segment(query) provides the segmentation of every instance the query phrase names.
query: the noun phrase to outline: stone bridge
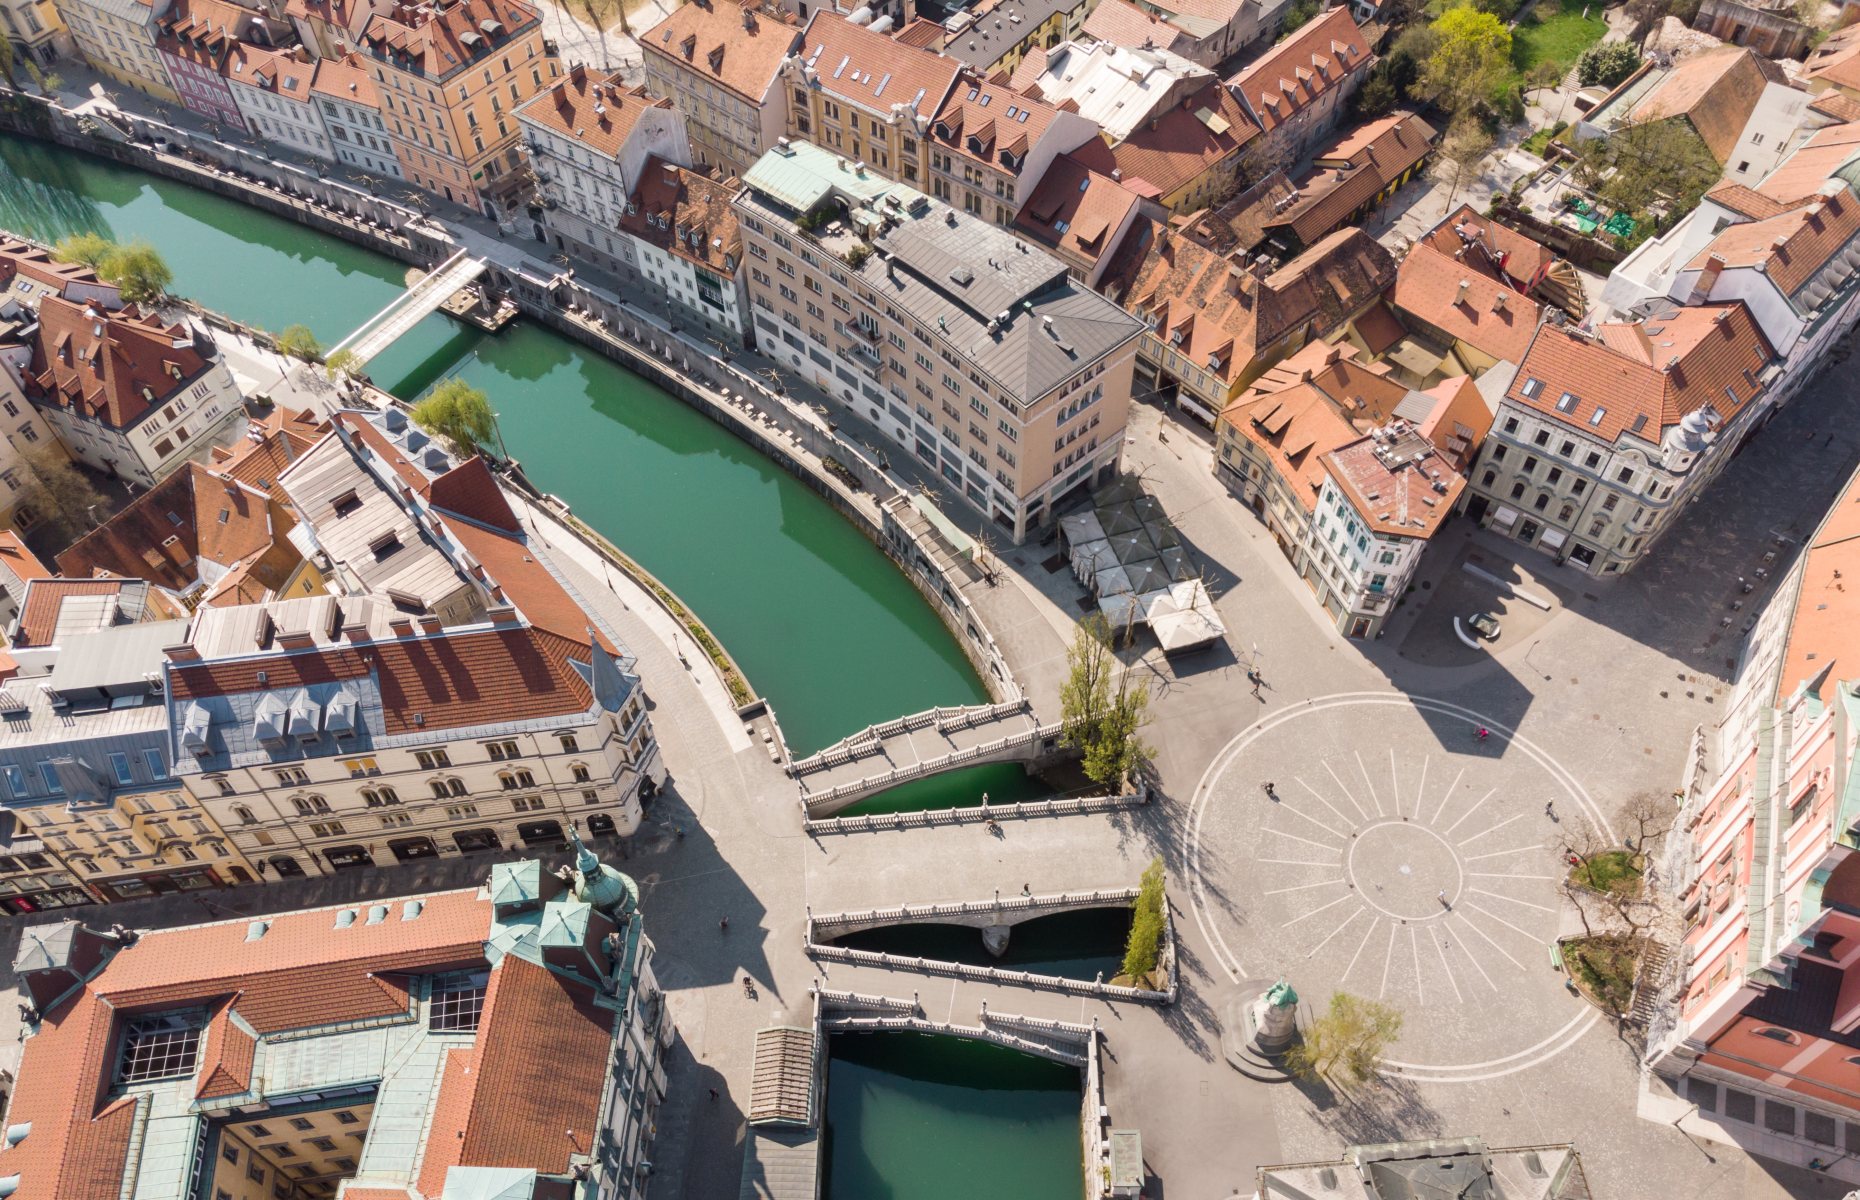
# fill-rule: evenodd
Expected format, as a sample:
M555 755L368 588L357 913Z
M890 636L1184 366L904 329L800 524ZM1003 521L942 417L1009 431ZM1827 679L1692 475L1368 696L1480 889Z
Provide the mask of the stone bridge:
M928 1019L914 1002L821 989L816 983L815 993L822 1033L891 1032L914 1032L980 1041L1081 1068L1096 1075L1100 1033L1097 1026L988 1011L985 1000L981 1007L979 1024L972 1026Z
M932 709L862 730L808 757L789 763L788 772L801 786L806 815L811 819L830 816L868 797L905 783L968 767L1016 761L1031 767L1068 754L1059 745L1060 725L1040 723L1025 698L995 704Z
M1005 952L1012 926L1056 913L1106 907L1128 907L1138 895L1138 888L1120 888L1037 896L1017 895L1004 898L997 894L989 900L910 905L816 916L809 908L807 923L807 944L811 949L827 945L834 940L871 929L906 924L937 924L966 926L980 930L985 945L995 956Z

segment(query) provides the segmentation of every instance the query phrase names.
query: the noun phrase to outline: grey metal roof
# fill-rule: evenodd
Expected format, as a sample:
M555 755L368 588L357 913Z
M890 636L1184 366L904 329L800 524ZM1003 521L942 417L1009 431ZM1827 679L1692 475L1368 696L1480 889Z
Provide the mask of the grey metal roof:
M944 25L953 32L942 52L977 68L986 68L994 63L1057 12L1070 10L1077 0L1005 0L988 13L958 29L954 29L973 13L964 13L951 17Z
M147 690L146 674L160 672L165 661L163 648L184 640L188 623L185 619L109 627L63 640L48 683L62 695L112 688L134 688Z
M820 1185L820 1148L818 1130L751 1126L746 1139L739 1200L818 1200Z

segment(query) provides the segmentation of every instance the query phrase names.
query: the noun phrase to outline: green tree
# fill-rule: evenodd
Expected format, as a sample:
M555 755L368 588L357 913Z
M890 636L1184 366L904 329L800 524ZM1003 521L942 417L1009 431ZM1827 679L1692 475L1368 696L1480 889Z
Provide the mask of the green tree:
M1340 991L1332 995L1327 1012L1310 1023L1302 1032L1302 1041L1286 1054L1287 1067L1302 1079L1324 1081L1345 1088L1370 1081L1381 1067L1387 1047L1399 1037L1403 1016L1393 1007Z
M164 295L173 278L171 271L159 253L147 242L139 240L119 247L97 267L100 276L118 287L126 301L140 303L157 301Z
M1129 671L1121 671L1112 649L1113 634L1103 614L1093 614L1080 623L1068 655L1068 677L1062 685L1062 744L1082 752L1085 775L1097 784L1109 786L1124 782L1148 751L1137 735L1147 720L1148 682Z
M53 256L60 261L81 264L96 270L117 248L114 242L96 233L80 233L67 236L58 240L53 249Z
M1285 12L1282 20L1280 38L1282 39L1299 29L1319 14L1320 8L1319 0L1293 0Z
M10 87L16 91L21 90L16 72L16 55L14 45L5 28L0 28L0 73L4 73Z
M1438 40L1424 67L1425 86L1442 108L1456 114L1491 96L1510 70L1511 33L1497 16L1471 7L1457 7L1446 12L1431 27Z
M1156 968L1165 926L1165 873L1161 857L1155 857L1142 874L1139 893L1136 899L1121 974L1130 977L1140 987L1144 978Z
M1624 41L1604 41L1591 46L1582 53L1577 63L1578 79L1583 86L1599 86L1611 88L1622 82L1638 68L1642 60L1640 54L1631 43Z
M489 443L495 432L495 416L484 393L455 376L444 381L414 407L412 414L414 421L431 433L448 441L459 454L470 455Z
M1493 148L1494 140L1477 117L1469 113L1462 113L1454 118L1441 142L1439 153L1452 170L1452 182L1446 204L1447 210L1452 211L1453 204L1469 169L1477 175L1477 166Z
M328 355L324 361L325 368L331 376L352 379L360 375L363 366L352 349L341 348Z
M276 342L280 353L308 362L316 361L321 356L322 346L311 330L303 324L292 324L287 326L277 335Z
M1604 203L1621 212L1642 213L1653 203L1663 202L1673 214L1689 211L1719 178L1721 167L1702 140L1683 119L1663 119L1618 129L1610 136L1582 142L1578 180L1591 188Z

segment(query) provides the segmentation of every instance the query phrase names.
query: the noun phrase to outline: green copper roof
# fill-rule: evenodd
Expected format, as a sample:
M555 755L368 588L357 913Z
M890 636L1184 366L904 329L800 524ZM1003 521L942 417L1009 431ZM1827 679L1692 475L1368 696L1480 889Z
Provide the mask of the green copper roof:
M620 921L638 909L638 888L632 879L602 861L581 839L577 828L571 824L569 836L576 853L574 898L590 905Z

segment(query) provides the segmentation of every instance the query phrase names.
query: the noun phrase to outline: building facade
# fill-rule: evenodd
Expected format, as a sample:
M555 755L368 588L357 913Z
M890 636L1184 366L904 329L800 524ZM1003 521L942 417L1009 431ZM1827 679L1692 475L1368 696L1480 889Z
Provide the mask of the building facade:
M374 82L382 113L405 178L458 204L477 205L494 218L501 211L498 201L529 192L516 110L559 78L562 71L553 43L546 41L539 12L521 0L452 0L448 3L416 7L402 5L369 18L358 46Z
M180 102L156 43L157 35L156 22L166 11L170 0L62 0L59 10L82 58L96 69L118 83L170 102Z
M652 96L644 87L626 88L616 73L604 77L578 64L554 86L518 110L526 150L536 176L543 210L533 229L537 237L578 258L584 258L632 283L640 277L619 228L631 195L639 185L649 158L689 167L693 158L684 118L665 98Z
M318 62L312 84L316 104L330 140L329 146L337 162L369 174L398 180L403 177L383 120L374 83L358 57L352 54L339 58L328 58Z
M652 158L645 164L618 220L629 258L656 308L679 322L699 327L719 347L749 345L752 328L740 230L732 205L735 183L721 184L680 165Z
M1319 14L1228 79L1227 84L1261 132L1261 148L1256 153L1282 166L1296 163L1328 137L1348 108L1348 102L1376 59L1347 7L1337 6Z
M48 66L63 54L69 53L73 44L63 18L53 0L4 0L0 5L0 22L22 60Z
M332 140L313 89L317 65L304 50L276 51L240 44L227 55L222 72L247 127L257 135L302 155L328 162L335 161Z
M1071 280L1065 263L1005 232L811 144L795 143L772 152L751 170L735 203L744 244L758 345L771 356L871 419L902 453L914 454L1017 543L1051 521L1055 508L1078 490L1110 478L1120 457L1140 322Z
M695 0L675 8L665 20L639 38L648 90L669 99L686 120L693 164L703 171L714 167L726 177L740 176L782 137L788 118L788 93L776 81L783 62L800 43L800 31L787 15L773 8Z

